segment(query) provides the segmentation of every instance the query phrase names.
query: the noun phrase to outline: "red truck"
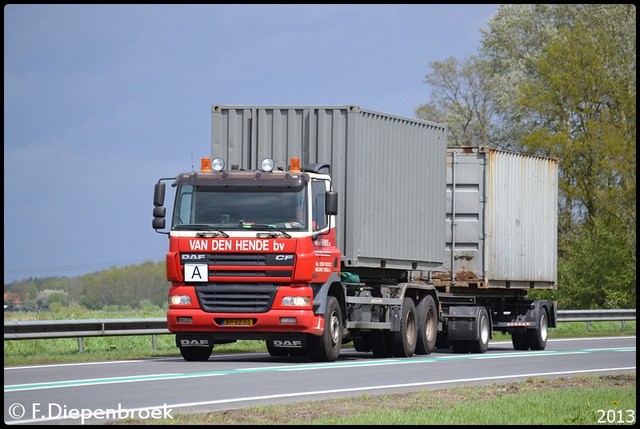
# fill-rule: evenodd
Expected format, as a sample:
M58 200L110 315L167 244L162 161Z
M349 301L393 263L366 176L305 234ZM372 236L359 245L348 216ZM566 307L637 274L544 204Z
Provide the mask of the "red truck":
M212 156L201 160L201 169L158 180L154 192L153 229L169 237L166 267L169 286L167 324L185 361L207 361L215 345L242 340L263 340L271 356L307 356L314 361L336 361L343 345L351 342L357 351L373 353L375 357L404 357L430 353L437 347L450 348L457 353L485 353L493 331L510 333L515 350L545 349L548 329L556 325L556 302L527 298L529 289L556 289L557 167L555 160L481 147L447 148L445 125L362 109L358 106L213 106ZM166 224L165 193L168 180L175 191L170 228Z

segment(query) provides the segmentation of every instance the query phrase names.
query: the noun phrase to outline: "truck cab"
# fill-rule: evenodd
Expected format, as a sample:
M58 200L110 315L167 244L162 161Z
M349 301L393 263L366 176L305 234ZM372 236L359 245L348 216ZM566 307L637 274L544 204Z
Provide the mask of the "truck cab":
M167 317L169 330L176 333L176 344L186 360L207 360L214 345L244 339L264 339L272 354L310 353L320 360L332 360L342 338L344 320L341 311L332 323L334 332L326 333L325 316L330 289L340 285L340 253L336 246L331 218L336 212L337 198L332 191L328 165L318 164L300 168L299 159L292 159L290 169L275 169L273 160L265 159L257 170L226 169L223 160L204 158L201 163L201 171L183 173L174 178L160 179L155 188L153 228L158 232L166 227L164 201L165 181L172 180L176 191L169 236L170 245L166 257L167 279L171 282ZM338 302L332 302L330 307L333 313Z

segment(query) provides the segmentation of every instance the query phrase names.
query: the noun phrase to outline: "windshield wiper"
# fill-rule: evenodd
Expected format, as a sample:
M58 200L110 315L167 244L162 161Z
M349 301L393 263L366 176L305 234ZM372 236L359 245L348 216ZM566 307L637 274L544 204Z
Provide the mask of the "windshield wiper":
M291 238L291 235L284 231L278 229L278 230L267 232L260 232L255 235L258 237L265 237L276 238L280 235L282 235L287 238Z
M174 229L181 230L208 230L208 231L217 229L207 224L177 224Z
M219 229L215 229L215 230L208 232L200 232L196 233L197 238L198 237L213 237L222 236L228 239L229 235L223 231Z
M198 232L195 236L201 237L205 237L209 236L214 237L221 235L226 238L226 237L230 237L222 230L214 227L210 225L204 224L181 224L176 226L174 229L179 230L188 230L193 231L195 230L200 231L204 230L209 232Z

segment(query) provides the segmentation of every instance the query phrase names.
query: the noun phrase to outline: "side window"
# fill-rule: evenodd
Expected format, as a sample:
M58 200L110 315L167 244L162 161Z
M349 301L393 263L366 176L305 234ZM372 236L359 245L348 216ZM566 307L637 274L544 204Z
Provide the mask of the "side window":
M314 230L320 230L327 227L327 218L325 215L325 200L326 188L325 181L316 180L312 182L312 187L313 209L312 217L314 228Z
M191 186L185 185L180 188L178 193L176 197L176 203L173 214L172 225L175 226L181 224L188 224L192 223L191 214L191 207L193 203L193 187Z

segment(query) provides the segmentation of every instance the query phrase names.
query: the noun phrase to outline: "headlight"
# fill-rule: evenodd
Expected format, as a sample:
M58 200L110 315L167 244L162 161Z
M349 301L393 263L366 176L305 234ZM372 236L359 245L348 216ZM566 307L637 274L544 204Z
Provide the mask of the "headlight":
M302 296L285 296L282 300L282 305L285 306L292 306L305 307L310 306L311 302L311 298L310 297Z
M191 304L191 300L190 296L186 295L173 295L169 296L169 305L189 305Z

